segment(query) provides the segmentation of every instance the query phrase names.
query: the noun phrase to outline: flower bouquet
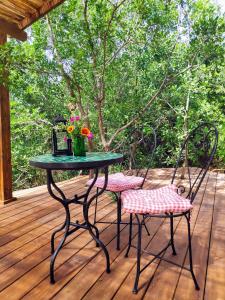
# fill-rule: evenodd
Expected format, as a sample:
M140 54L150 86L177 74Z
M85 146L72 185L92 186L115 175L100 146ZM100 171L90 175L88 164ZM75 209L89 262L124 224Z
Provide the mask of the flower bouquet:
M89 140L93 139L93 134L87 127L83 127L81 120L79 116L71 116L69 121L66 127L67 132L72 141L72 150L74 155L77 156L86 156L85 143L85 138L87 138ZM67 141L67 137L65 137L65 142Z

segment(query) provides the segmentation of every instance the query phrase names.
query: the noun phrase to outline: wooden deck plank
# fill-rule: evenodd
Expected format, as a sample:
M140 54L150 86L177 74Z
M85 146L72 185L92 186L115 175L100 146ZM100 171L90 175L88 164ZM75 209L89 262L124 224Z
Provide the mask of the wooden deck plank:
M129 273L125 281L121 285L120 289L116 293L113 299L124 299L129 292L129 300L136 299L142 299L145 293L148 286L151 281L156 270L158 266L157 260L142 273L140 277L139 284L139 291L137 296L131 293L133 286L135 278L136 266L136 258L134 261L133 269ZM168 225L168 219L163 225L157 233L157 234L149 243L147 247L150 251L157 253L161 248L165 247L166 243L169 238ZM141 260L143 266L147 264L152 257L144 254ZM178 221L179 220L175 220L174 225L174 229ZM194 172L197 170L193 170ZM151 228L151 221L150 226Z
M141 299L145 295L147 287L150 285L149 290L148 288L146 298L147 300L151 294L151 299L159 299L159 297L162 299L171 299L166 297L166 286L170 290L176 284L176 280L171 280L170 284L166 285L164 279L170 280L171 274L169 274L168 279L166 275L163 279L163 274L170 271L171 265L164 262L161 262L160 266L158 266L158 260L144 271L141 275L140 282L140 286L138 294ZM148 244L147 250L152 251L150 252L157 253L161 248L165 247L170 237L169 230L169 225L168 221L163 225L161 229L154 238L152 242ZM127 279L123 284L118 292L115 297L117 299L122 299L128 291L128 286L130 286L130 292L132 286L133 288L136 267L132 272L134 274L130 274ZM150 256L143 255L143 266L153 257ZM171 248L169 248L167 252L168 253L167 258L172 260L175 258L171 254ZM175 231L178 226L180 222L180 218L176 218L174 224ZM158 289L159 284L161 281L164 287L163 291ZM131 295L130 298L135 300L136 295ZM158 295L160 291L160 296ZM200 198L200 192L199 195Z
M29 214L27 214L27 210L25 215L21 214L8 218L9 222L7 225L7 220L4 220L4 227L0 227L0 234L2 235L8 233L9 231L11 236L13 232L13 230L18 233L18 230L22 228L23 228L25 224L27 229L31 226L35 229L35 224L36 222L40 222L39 227L41 223L41 218L43 219L52 213L59 211L59 208L62 212L62 206L57 202L52 200L52 199L48 201L50 202L39 204L38 208L37 209L29 211ZM73 196L73 189L71 189L69 194L71 195L69 196ZM0 240L0 245L1 243L1 238Z
M136 252L134 248L131 248L128 258L125 258L126 249L120 254L112 265L112 274L110 279L104 272L102 275L96 282L95 284L89 291L85 296L84 299L101 299L101 295L105 294L104 295L104 299L112 299L121 286L123 286L123 283L126 279L129 273L135 274L136 270L135 268L136 262ZM151 231L153 236L162 230L161 228L163 223L163 219L156 219L151 222L151 226L149 227ZM133 280L132 283L129 282L128 289L129 300L133 298L131 297L137 298L137 296L132 294L132 290L134 282ZM150 241L148 236L144 234L142 241L143 248L146 248ZM137 235L134 236L132 242L135 246L137 242ZM138 298L142 295L138 294Z
M31 292L26 295L26 298L29 299L32 297L38 299L49 299L63 286L67 284L81 269L85 267L85 266L90 260L94 258L97 253L98 250L92 242L85 248L81 249L77 246L77 242L75 247L78 248L79 256L76 255L75 251L72 251L74 255L57 269L56 270L56 275L57 281L55 285L49 285L49 276L46 272L44 280L39 283L35 288L31 290ZM108 225L104 224L105 225L101 224L101 228L104 228L104 230L101 234L101 238L103 239L106 244L112 240L115 236L115 226ZM109 216L111 217L107 216L107 220L115 221L116 213L115 211ZM105 262L104 256L101 256L103 261ZM115 247L115 243L113 240L113 247ZM68 246L71 250L71 246L69 243ZM94 249L94 252L91 253L91 249ZM46 290L46 284L49 287ZM79 263L82 261L82 264Z
M28 216L18 220L16 219L14 222L9 224L3 228L0 228L0 233L2 236L0 239L0 245L3 245L21 236L30 231L40 227L41 225L53 220L57 217L62 216L64 216L64 209L60 204L56 203L56 201L51 200L51 201L46 207L45 203L40 205L39 211ZM81 211L81 207L76 207L76 213L82 212ZM68 193L69 196L73 196L73 189L70 189L70 193ZM101 196L100 201L104 201L104 197L103 199ZM6 235L9 231L11 235Z
M48 277L44 282L42 282L39 286L35 287L34 291L30 291L32 292L28 294L30 296L28 297L33 297L34 294L36 298L42 299L51 297L55 294L56 294L58 289L62 289L62 288L65 284L65 280L60 283L52 289L53 294L51 294L49 288L48 290L48 294L44 294L44 298L43 295L43 286L45 286L47 281L48 281ZM74 280L70 273L70 275L66 280L66 282L70 281L70 279L73 287L73 280L80 282L80 279L77 279L77 277L74 278ZM147 183L148 186L149 184L156 185L163 182L162 181L157 179L153 181L155 182ZM163 174L158 174L163 180L164 178L168 178L168 171L165 175L165 171ZM96 281L98 278L97 276L92 274L91 276L92 280ZM70 289L70 282L68 285L68 289ZM89 287L87 286L84 288L88 290ZM86 267L84 271L85 273L87 272ZM111 256L111 250L110 252L110 258ZM86 277L88 275L85 275L85 279ZM102 274L103 270L100 274ZM78 297L77 295L76 293L76 297ZM85 289L84 294L86 291ZM90 280L89 280L90 282L92 281ZM78 293L78 292L79 291L75 292ZM67 289L66 292L67 294ZM80 292L81 294L81 289Z
M26 218L32 217L35 213L37 213L42 210L43 211L46 207L49 208L56 205L57 203L58 202L52 200L50 196L48 194L44 194L39 197L38 196L30 197L34 200L31 203L29 199L23 202L21 207L13 207L12 206L11 211L3 211L5 212L0 215L0 234L2 234L2 230L5 231L4 227L8 228L10 224L14 224L14 226L20 226L21 222L25 222L26 224ZM66 192L70 195L73 195L73 189L71 184L70 186L69 186L65 188ZM79 191L83 190L83 186L81 183L81 187L77 190Z
M7 251L9 251L8 247L6 250ZM13 243L13 248L15 246ZM4 279L2 283L3 285L4 281ZM34 236L34 232L33 230L33 234ZM8 246L10 244L9 242ZM42 225L42 227L43 227L43 226ZM15 242L15 241L14 240L14 242ZM5 247L4 246L4 248L5 248Z
M61 217L61 223L63 222L65 217L63 211L63 209L58 209L58 211L56 211L52 214L47 215L47 217L44 217L44 221L42 220L37 221L37 222L33 228L32 224L30 225L24 226L23 230L19 231L19 234L18 231L16 235L11 241L10 238L12 237L8 236L10 241L3 245L5 246L0 248L0 258L20 247L26 243L43 234L51 228L52 229L51 223L50 225L49 223L50 221L54 221L56 218ZM79 216L81 212L81 208L79 206L76 211L76 209L75 208L76 213L75 216ZM57 225L59 221L59 219L58 218L57 221ZM55 222L54 225L57 226ZM105 205L107 204L106 202ZM28 232L27 230L28 227Z
M129 273L133 268L135 264L136 260L133 255L135 252L133 248L131 248L129 258L124 259L125 250L121 253L112 265L112 271L115 270L112 276L112 281L103 273L101 277L97 280L93 287L91 287L90 291L85 295L84 299L97 299L101 298L101 294L105 293L104 294L104 299L111 299L115 295L117 290L118 290ZM150 226L148 226L151 232L151 239L146 235L148 234L143 235L143 247L146 248L147 246L158 231L160 231L164 220L160 219L156 219L152 221L154 222L150 222ZM154 180L154 184L155 182L154 188L162 186L169 183L170 179L169 175L166 179L156 183ZM133 236L133 244L136 245L136 236ZM131 286L130 289L131 292Z
M135 277L136 273L136 255L133 250L130 254L128 259L132 265L132 267L128 273L125 279L121 284L120 286L115 292L113 299L118 300L129 298L127 299L131 300L142 299L149 282L149 280L153 275L157 267L157 263L153 262L151 266L146 269L141 275L139 281L139 290L138 294L133 294L132 291L134 284ZM160 247L164 245L164 241L160 238L158 238L162 235L160 234L165 231L164 227L168 228L168 224L165 224L168 222L165 222L162 227L160 231L159 229L156 236L150 243L152 247ZM150 261L148 260L154 257L148 255L148 256L143 255L141 261L141 267L142 267Z
M213 218L211 238L208 265L205 291L205 295L204 299L208 300L212 299L216 299L220 300L224 299L225 295L225 217L224 219L225 211L225 174L218 174L217 178L217 182L215 198L215 202Z
M32 232L32 237L33 239L23 244L18 248L17 249L13 243L13 245L11 249L10 247L11 245L7 246L7 252L2 251L4 252L2 253L7 253L0 261L0 271L6 270L7 269L26 257L31 254L33 255L33 252L38 249L44 245L47 245L48 249L49 249L50 238L52 230L54 229L63 223L64 218L64 214L62 214L61 218L53 218L53 221L48 222L45 227L46 229L44 233L40 232L38 236L36 237ZM99 210L103 209L106 213L106 209L112 211L114 208L108 205L112 203L107 201L107 200L100 203L99 204ZM90 216L93 215L93 211L91 208L90 212ZM74 208L74 210L71 212L76 212ZM74 213L74 217L75 216L77 215ZM30 238L30 233L28 235ZM78 212L77 216L79 216ZM9 251L11 250L12 252Z
M197 197L192 218L194 265L202 290L197 293L188 272L163 262L156 261L141 274L140 281L140 292L136 295L132 294L136 262L135 249L131 250L129 258L124 259L124 252L127 246L128 232L128 226L123 225L121 251L116 251L116 226L107 224L97 224L101 232L101 237L106 244L110 254L112 271L109 275L105 273L105 259L101 251L97 248L87 232L79 231L69 237L56 262L56 285L49 285L49 279L50 235L53 229L61 224L64 218L64 211L55 201L50 199L45 186L15 193L23 199L0 208L0 260L0 299L25 299L30 300L63 299L102 299L106 300L111 299L122 300L126 297L130 299L203 299L224 299L225 289L225 225L224 216L225 212L224 191L225 183L223 174L217 176L217 180L210 174L204 195L204 183ZM169 233L167 221L154 219L150 224L152 236L150 240L145 236L143 241L153 253L164 244ZM165 255L176 262L187 264L186 249L186 227L185 220L177 220L175 238L178 255L175 257L171 256L171 248ZM110 197L105 193L99 202L99 218L112 221L116 220L116 205L112 202ZM145 188L164 185L171 176L172 169L151 169ZM80 176L74 179L60 183L69 195L73 193L74 184L82 190L84 186L88 176ZM80 219L82 216L81 211L76 205L73 209L73 215ZM144 255L142 262L148 262L148 257ZM93 215L93 206L89 213ZM215 206L212 202L215 197Z
M62 208L61 210L62 211L58 210L53 214L50 214L49 217L51 216L51 217L48 221L47 219L46 222L49 221L50 223L50 221L55 219L61 215L64 216L64 212ZM17 235L15 236L13 236L13 232L11 232L10 235L8 235L7 234L6 239L8 238L10 240L15 240L18 236L21 240L22 234L23 232L18 232L17 230ZM11 250L7 247L10 247L13 249L15 248L13 248L15 244L12 245L12 248L11 245L11 244L4 247L5 251L4 250L2 255L1 250L0 251L0 256L5 254L4 253L10 252L9 251ZM57 225L57 221L52 224L48 224L47 229L49 230L51 229L51 225L53 225L53 227L52 228ZM37 221L39 226L45 222L40 222L40 221L37 217ZM29 226L24 226L24 229L29 228ZM34 237L35 239L34 233L36 232L32 232L32 234ZM53 205L55 202L56 201L52 201ZM58 215L59 211L60 213L62 214ZM80 208L77 208L76 206L76 210ZM29 230L26 231L29 232ZM5 239L4 236L3 239ZM42 234L44 233L43 231ZM23 242L24 244L24 239ZM50 225L50 229L49 227Z
M73 272L77 269L77 263L79 267L81 262L82 262L81 266L85 266L89 261L99 253L98 258L98 270L102 264L105 269L105 260L99 248L95 247L88 232L83 232L85 233L79 235L76 239L73 238L71 242L67 244L69 248L65 247L63 251L59 255L56 266L56 269L61 265L65 267L66 264L68 271ZM33 288L41 282L42 280L47 279L45 286L49 286L49 260L48 258L39 264L0 293L0 298L4 298L9 294L13 294L13 291L17 290L17 293L11 296L11 300L20 298L24 296ZM115 230L114 226L110 226L110 232L109 230L105 236L103 232L102 236L104 235L104 242L108 243L115 235ZM59 274L56 270L56 279L58 281L64 277L64 272L62 273L60 269ZM89 269L87 272L86 277L90 276L94 271ZM92 244L88 247L82 248L89 242ZM71 269L72 259L75 264ZM111 251L111 259L113 259L113 255ZM70 259L71 259L69 263L65 263ZM114 242L112 247L115 247ZM96 270L96 263L95 268Z
M37 187L23 191L17 192L15 194L16 197L19 197L17 201L9 203L4 206L0 206L0 219L5 219L10 216L5 214L8 212L12 215L14 215L18 212L23 212L27 210L24 206L25 204L28 209L32 208L33 205L40 205L46 197L50 199L46 186L40 186L42 187ZM79 176L70 180L64 181L57 184L59 187L63 187L63 189L70 189L75 184L80 183L77 185L84 187L88 179L88 176ZM172 172L172 169L154 169L149 171L148 181L151 181L151 178L160 179L166 176Z
M152 299L157 299L159 296L159 292L158 287L160 283L166 287L160 292L160 296L168 299L172 299L174 293L181 269L181 268L177 267L166 262L162 261L159 265L154 275L154 277L145 295L145 299L148 299L151 294ZM175 242L175 246L177 251L177 255L173 256L170 249L167 250L164 256L168 259L174 262L183 265L185 257L187 248L187 226L185 218L180 218L178 225L175 229L175 237L174 235ZM191 220L192 230L194 225L197 220L198 214L202 204L207 186L207 181L206 179L203 185L202 185L200 190L195 200L194 207L192 214Z
M204 197L196 223L194 227L194 232L192 237L193 249L193 260L196 277L198 281L200 287L200 291L196 291L190 273L183 270L180 271L180 275L177 287L175 292L174 299L202 299L204 294L204 289L206 272L208 255L208 250L210 235L213 209L214 205L215 196L216 180L216 174L210 174L210 179L207 185L206 190ZM188 267L189 261L188 255L186 255L185 266Z
M94 285L97 280L101 280L99 279L104 273L104 269L98 269L98 277L96 273L96 271L94 274L86 271L88 271L88 266L84 269L83 269L81 273L80 273L72 279L70 283L63 289L61 291L56 297L57 299L64 298L64 297L69 298L71 294L72 289L73 290L72 294L73 296L75 292L76 293L76 297L78 297L78 299L88 292L92 285ZM74 293L74 287L76 284L76 282L79 282L84 279L81 278L87 278L88 275L88 286L87 284L78 290L77 289ZM152 187L155 187L163 183L162 179L160 180L154 180L152 183ZM165 183L164 184L168 182L168 176L169 174L165 175L167 176L162 176L165 181ZM116 253L118 257L122 252L120 250L120 253ZM126 213L126 217L128 221L128 216ZM111 254L112 250L110 250L110 256L111 258ZM126 241L127 243L127 239L126 237ZM114 247L113 252L115 249ZM93 268L93 266L90 267Z
M15 206L7 206L0 209L0 226L4 225L4 221L3 223L2 220L10 221L9 218L10 217L16 216L18 213L20 218L24 217L21 213L23 214L27 212L27 211L31 213L31 209L37 207L41 206L52 200L47 191L46 192L39 194L35 194L27 198L23 198L23 200L21 201L17 201L21 203L12 202L17 204L13 205ZM61 186L65 191L66 193L70 191L74 190L73 183L72 181L69 185L69 183L61 184ZM82 188L84 188L86 180L85 182L80 182L78 188L78 192Z
M5 275L0 274L0 290L7 287L0 295L0 299L4 299L8 292L9 294L13 293L13 289L19 290L25 294L27 292L26 288L30 290L33 284L38 284L38 279L40 280L44 278L41 276L48 276L49 268L49 264L50 248L48 243L24 259L20 261L14 266L3 273ZM63 250L60 254L56 265L65 261L70 257L74 255L74 253L79 251L83 246L92 241L91 237L87 232L81 231L77 231L75 234L68 237L68 241L65 247L65 255ZM111 210L112 212L112 207L109 207L109 211L103 210L103 215L107 215ZM19 297L23 296L18 293L17 292L14 297ZM73 250L76 249L76 251Z
M14 192L13 196L17 198L17 200L13 202L8 203L4 206L0 205L0 215L6 213L4 212L14 210L24 205L24 202L29 203L34 203L36 198L38 202L42 196L45 195L49 195L47 190L47 186L45 184L44 186L36 187L30 189ZM88 176L79 176L65 181L59 182L57 185L60 187L64 186L62 187L71 186L73 182L74 183L85 184L88 178Z
M75 284L72 289L73 299L76 294L77 299L81 299L79 293L84 293L85 290L89 288L95 276L97 277L105 271L105 258L100 250L95 247L94 243L91 245L80 250L78 257L74 256L59 268L56 272L58 283L51 289L46 290L43 296L43 288L49 280L47 272L45 275L45 279L38 287L31 291L31 293L27 295L27 300L34 294L36 298L38 293L40 299L48 299L57 292L58 288L63 284L67 283L76 275L77 280ZM105 230L102 235L102 238L107 246L107 248L110 253L110 257L111 263L119 253L116 249L116 244L115 240L116 230L115 226L109 226L109 229ZM127 225L123 231L122 229L121 236L123 239L121 243L121 248L125 247L126 242L125 239L127 235ZM83 263L80 267L80 261L83 257ZM111 274L106 274L109 276ZM112 241L112 237L114 238Z
M204 293L204 289L206 272L208 256L208 250L210 235L214 202L216 183L216 174L210 174L210 180L207 185L206 190L202 204L194 227L194 231L192 236L193 250L193 261L195 273L200 287L200 291L195 290L193 281L190 273L184 270L179 271L180 275L176 289L174 299L203 299ZM187 268L189 265L189 258L186 254L185 265Z

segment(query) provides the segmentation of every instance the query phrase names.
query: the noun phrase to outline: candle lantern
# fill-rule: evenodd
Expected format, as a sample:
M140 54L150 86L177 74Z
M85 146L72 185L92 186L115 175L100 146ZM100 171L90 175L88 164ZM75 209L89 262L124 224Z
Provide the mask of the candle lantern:
M54 120L53 124L54 124L52 132L52 152L53 156L66 155L72 155L71 144L71 139L68 138L67 132L65 127L66 123L66 120L61 116L57 116Z

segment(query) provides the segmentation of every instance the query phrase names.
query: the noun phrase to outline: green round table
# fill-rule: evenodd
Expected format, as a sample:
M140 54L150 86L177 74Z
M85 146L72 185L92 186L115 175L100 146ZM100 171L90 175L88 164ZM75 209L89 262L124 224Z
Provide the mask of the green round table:
M60 156L54 156L51 154L47 154L34 157L30 161L30 165L36 167L44 169L59 170L81 170L88 169L101 168L117 163L121 162L123 159L123 155L118 153L104 152L88 152L85 157L77 156L68 156L64 155Z
M64 207L66 216L65 221L62 226L54 231L51 237L51 249L50 272L50 282L55 284L54 271L54 266L56 258L63 246L68 236L79 229L84 229L88 230L93 239L96 241L96 246L100 246L105 254L106 262L106 272L110 273L110 261L108 251L106 247L99 237L99 232L97 227L89 221L89 208L93 200L104 192L107 186L108 180L108 167L113 164L119 163L123 161L123 155L118 153L102 152L93 152L91 153L87 153L85 157L71 156L54 156L51 154L46 154L35 157L30 160L30 165L38 168L45 169L47 173L47 186L49 194ZM92 183L83 194L79 195L76 194L72 199L67 198L62 190L58 187L54 181L52 173L53 170L89 170L94 168L94 178ZM76 220L75 222L71 221L70 208L71 204L83 205L83 212L84 222L82 223ZM98 177L99 169L103 169L105 176L105 183L103 189L98 189L94 195L90 196L90 193ZM63 236L55 250L55 234L63 230L64 230Z

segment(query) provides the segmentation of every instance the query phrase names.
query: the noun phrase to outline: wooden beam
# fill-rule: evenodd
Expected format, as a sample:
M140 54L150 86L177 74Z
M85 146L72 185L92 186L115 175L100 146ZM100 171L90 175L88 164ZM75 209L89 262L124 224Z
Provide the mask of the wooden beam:
M24 29L28 27L33 23L42 17L46 14L50 12L50 11L58 6L64 2L66 0L51 0L49 1L45 1L43 5L41 7L37 12L32 14L28 17L24 18L20 23L19 27L22 29Z
M11 151L10 128L10 110L9 97L9 93L6 87L2 84L0 84L0 204L4 204L16 199L12 195L12 176L11 155ZM7 40L6 34L0 34L0 45L3 45Z
M1 34L5 34L17 39L21 41L25 41L27 40L27 36L26 32L25 32L18 27L15 23L11 23L5 20L1 19L0 20L0 32Z

